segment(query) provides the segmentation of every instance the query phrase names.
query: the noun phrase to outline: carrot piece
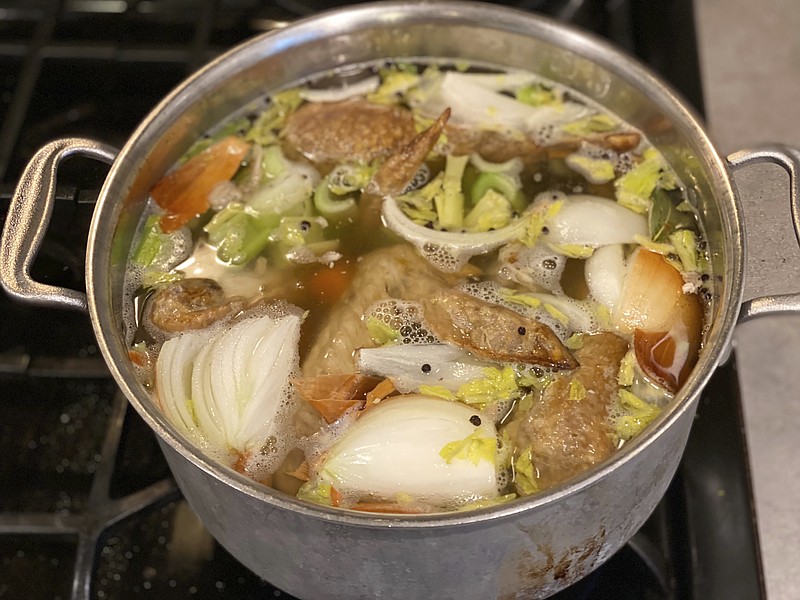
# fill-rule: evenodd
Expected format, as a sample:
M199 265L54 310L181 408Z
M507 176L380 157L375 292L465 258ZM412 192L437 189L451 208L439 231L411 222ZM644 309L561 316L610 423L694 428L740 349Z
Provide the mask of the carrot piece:
M348 508L359 511L366 512L386 514L424 514L430 512L420 507L414 507L394 502L365 501L361 501Z
M295 470L286 472L286 475L293 477L301 481L310 481L310 467L307 461L304 460Z
M330 494L331 504L333 507L337 507L341 505L343 498L341 494L335 487L331 486L330 490Z
M224 181L231 180L251 146L235 136L229 136L217 142L159 180L151 190L151 194L156 203L167 212L160 221L162 231L167 232L175 231L193 218L205 212L209 207L208 196L215 186Z
M339 261L332 267L324 266L312 274L307 284L307 288L310 293L318 297L320 301L329 304L334 304L346 291L354 274L353 267L349 261Z

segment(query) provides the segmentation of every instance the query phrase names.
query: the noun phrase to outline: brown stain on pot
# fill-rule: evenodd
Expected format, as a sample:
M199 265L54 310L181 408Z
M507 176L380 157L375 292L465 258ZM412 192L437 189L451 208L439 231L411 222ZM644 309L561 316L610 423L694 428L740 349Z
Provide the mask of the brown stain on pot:
M531 594L531 597L537 597L536 592L546 588L552 588L554 583L561 589L579 580L593 570L598 556L605 545L606 531L605 527L600 527L597 533L590 538L584 546L575 546L568 548L557 557L551 545L547 543L537 543L537 549L544 559L536 558L527 550L523 550L519 558L516 571L520 582L519 588L511 593L503 594L497 600L516 600L527 596L523 594Z

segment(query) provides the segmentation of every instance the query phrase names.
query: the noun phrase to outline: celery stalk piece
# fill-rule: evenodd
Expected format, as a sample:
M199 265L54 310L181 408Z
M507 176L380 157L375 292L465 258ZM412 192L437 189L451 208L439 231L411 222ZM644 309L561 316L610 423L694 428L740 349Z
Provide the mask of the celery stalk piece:
M462 227L464 216L464 195L462 189L462 178L469 159L469 155L459 156L448 155L446 162L445 171L442 187L443 193L435 199L436 209L441 227L448 230Z

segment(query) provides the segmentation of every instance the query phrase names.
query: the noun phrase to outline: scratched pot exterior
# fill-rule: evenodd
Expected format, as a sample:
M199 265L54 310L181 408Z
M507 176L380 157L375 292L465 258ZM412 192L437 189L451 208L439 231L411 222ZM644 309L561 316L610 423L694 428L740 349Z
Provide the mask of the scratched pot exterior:
M726 350L738 310L742 291L742 235L739 209L727 168L683 103L645 70L604 43L554 23L492 5L457 3L380 4L355 7L310 19L242 45L196 74L161 103L135 132L115 162L101 193L90 233L87 260L87 297L99 346L123 392L156 433L182 491L214 536L244 564L282 589L303 599L398 598L544 598L582 577L613 554L646 520L665 490L680 460L701 389ZM124 302L122 276L133 233L150 187L202 132L235 111L263 105L263 95L307 75L341 65L367 62L384 57L443 57L530 69L573 87L604 104L642 130L661 149L690 188L706 228L714 272L727 275L714 282L714 301L704 353L684 389L650 428L609 461L556 490L494 509L462 514L389 518L310 506L256 484L229 469L213 464L191 446L163 417L137 379L127 357L123 319L129 311Z

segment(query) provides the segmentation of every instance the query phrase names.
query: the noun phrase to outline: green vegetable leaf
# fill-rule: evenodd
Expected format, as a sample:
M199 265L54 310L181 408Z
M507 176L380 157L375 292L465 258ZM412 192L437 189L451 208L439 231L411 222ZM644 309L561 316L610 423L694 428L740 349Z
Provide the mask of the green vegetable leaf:
M601 184L606 183L614 179L615 175L615 168L613 163L609 159L595 158L583 154L573 153L566 157L565 162L568 167L584 176L590 183Z
M587 391L585 387L577 378L573 378L570 382L569 389L569 399L573 401L578 401L582 400L586 397Z
M691 229L694 225L693 214L680 211L669 193L663 189L657 187L652 194L652 204L648 217L650 236L656 242L662 242L668 239L674 232L685 229Z
M298 88L292 88L273 95L271 99L271 105L258 117L253 125L245 135L245 140L255 142L265 146L278 142L278 130L283 127L287 118L299 107L302 102Z
M612 131L617 127L618 123L609 116L603 113L592 115L592 116L568 123L562 126L562 131L578 137L584 137L594 133L600 133Z
M594 248L577 244L548 244L548 247L554 251L569 258L578 259L585 259L591 257L594 252Z
M620 416L615 419L615 429L617 434L621 439L628 440L636 436L660 414L660 408L646 402L637 396L625 389L619 389L619 403L621 407L627 414Z
M532 450L528 448L519 454L513 464L513 480L518 490L524 495L530 495L539 491L535 470L532 460Z
M542 302L541 299L531 294L521 293L509 288L499 288L498 292L501 298L507 302L513 304L515 304L529 308L539 308Z
M578 332L573 334L565 341L565 345L568 349L573 350L577 350L583 347L584 341L584 333Z
M366 321L366 326L371 337L374 342L382 346L396 343L400 340L401 336L400 332L389 325L382 320L373 316L369 316Z
M664 161L660 153L653 148L648 148L643 155L643 160L627 173L618 178L615 182L616 198L619 203L634 211L642 214L648 211L652 203L651 198L654 190L658 187L669 190L676 188L677 183L673 174Z
M276 215L265 215L258 217L247 212L243 203L231 202L214 216L204 228L208 236L209 242L217 247L217 257L221 262L234 265L245 265L254 258L266 247L270 240L270 235L274 228L280 224L280 217Z
M308 481L301 486L297 493L297 498L307 501L322 505L331 506L332 502L331 498L332 488L331 484L326 482L320 482Z
M380 70L381 84L378 89L366 96L370 102L381 104L396 104L403 101L407 92L414 87L420 82L420 77L417 73L415 68L412 70L399 65Z
M457 401L458 399L454 393L444 386L438 385L420 385L419 390L420 394L452 401Z
M515 95L517 100L522 103L532 106L557 105L563 105L562 99L553 88L540 83L534 83L522 87L518 89Z
M476 465L482 460L489 462L494 464L497 447L497 439L494 437L482 437L481 434L485 432L478 429L462 440L451 442L447 444L440 450L439 454L448 465L454 460L469 460L472 464Z
M472 380L460 386L456 393L458 399L468 404L483 405L500 400L512 399L521 395L516 380L515 370L509 366L499 369L491 366L484 369L485 378Z
M525 198L521 191L521 185L519 180L503 173L495 172L484 172L479 174L472 185L470 193L471 204L475 205L491 190L501 194L518 212L522 212L525 208Z
M514 493L510 493L498 497L478 500L460 506L457 510L461 511L474 510L492 507L507 503L518 496Z
M696 237L693 231L689 230L681 230L673 233L668 237L674 247L682 266L682 271L687 272L700 272L700 261Z
M163 233L160 226L160 215L151 215L147 217L139 243L133 257L134 262L141 266L146 267L151 265L159 255L161 251L163 243Z
M624 356L621 361L617 379L620 386L627 387L631 386L633 384L635 372L634 368L636 364L635 352L633 350L629 350Z
M502 195L492 189L488 189L464 219L464 227L471 232L484 232L492 230L499 229L508 225L512 217L512 207L508 200Z
M548 222L557 215L563 205L563 200L556 201L547 203L540 207L529 215L527 224L525 230L520 239L522 243L529 247L533 247L537 242L542 233L542 229L547 226Z

